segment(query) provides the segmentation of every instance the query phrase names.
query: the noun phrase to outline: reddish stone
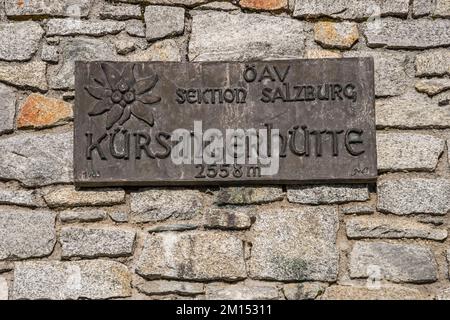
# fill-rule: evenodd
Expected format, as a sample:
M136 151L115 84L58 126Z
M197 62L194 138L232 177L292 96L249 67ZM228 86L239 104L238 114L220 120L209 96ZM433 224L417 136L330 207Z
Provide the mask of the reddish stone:
M245 8L264 10L277 10L286 8L288 3L288 0L241 0L240 5Z
M43 128L55 126L62 124L73 118L73 113L71 104L57 99L49 98L39 94L31 94L26 100L21 109L17 119L17 125L18 129L33 128Z

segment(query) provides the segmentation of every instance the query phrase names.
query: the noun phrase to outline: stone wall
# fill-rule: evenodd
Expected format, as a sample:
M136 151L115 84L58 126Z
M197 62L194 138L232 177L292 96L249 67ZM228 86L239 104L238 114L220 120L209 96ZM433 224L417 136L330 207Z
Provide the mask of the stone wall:
M450 0L265 0L216 1L202 0L131 0L120 3L88 0L0 0L0 299L110 299L248 298L255 299L356 299L360 298L429 299L450 299L450 241L448 237L450 202ZM376 71L376 106L378 135L379 179L377 185L340 185L228 188L75 190L72 184L74 60L161 61L249 60L253 59L350 57L374 56Z

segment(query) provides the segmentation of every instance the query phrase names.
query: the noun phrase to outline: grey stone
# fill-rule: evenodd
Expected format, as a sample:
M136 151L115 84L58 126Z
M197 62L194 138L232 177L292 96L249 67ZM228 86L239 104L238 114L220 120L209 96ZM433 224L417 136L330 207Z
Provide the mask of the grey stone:
M450 29L450 21L442 19L431 20L425 19L406 20L387 18L380 21L382 25L379 29L368 26L366 26L364 33L369 47L384 47L394 49L420 49L431 48L450 45L450 34L446 31Z
M42 199L35 190L22 189L6 187L4 186L0 186L0 204L7 205L15 205L34 208L37 207L41 207L45 205Z
M328 287L325 292L320 298L322 300L431 300L432 298L430 295L417 289L398 285L384 284L379 288L368 288L367 286L335 285Z
M420 53L417 55L415 60L416 76L422 77L423 76L437 76L450 75L450 50L446 49L437 49Z
M166 39L152 44L148 49L130 54L125 58L129 61L170 61L179 62L182 58L180 52L180 48L178 44L174 40L170 39Z
M136 272L143 277L150 279L162 278L169 279L198 280L227 280L232 281L242 279L246 277L246 271L244 259L243 245L243 241L231 234L212 232L197 232L185 232L179 233L169 232L147 235L142 253L137 263Z
M140 19L142 14L141 13L141 7L137 5L121 4L111 5L113 4L104 4L100 13L100 17L103 19L124 20L135 19Z
M405 178L393 180L391 179L381 179L378 183L378 210L399 215L417 214L424 213L440 215L446 214L450 209L450 181L443 179L406 178Z
M65 207L101 206L120 204L125 202L125 192L121 189L110 189L76 190L74 186L60 186L44 194L44 199L50 208Z
M295 0L295 3L293 15L295 17L304 17L313 18L326 16L327 17L346 19L356 19L358 20L369 17L378 13L376 9L380 9L379 13L382 16L397 16L406 17L409 9L409 0L394 0L390 1L376 0L358 1L360 0L335 0L331 2L316 0Z
M450 89L450 79L434 78L432 79L422 79L417 81L415 85L416 90L419 92L425 93L429 96L434 96L440 93Z
M348 238L352 239L373 238L389 238L393 239L410 238L417 238L441 241L446 239L448 235L447 230L434 228L427 225L415 222L409 219L397 218L377 218L373 217L369 218L363 217L356 217L346 222L346 230Z
M342 213L347 215L354 214L372 214L374 213L376 209L374 205L373 204L365 203L352 203L350 204L346 204L341 206L341 211Z
M412 82L412 81L406 71L406 67L408 62L408 58L404 53L392 52L366 51L350 51L344 53L344 57L374 57L375 73L375 93L377 97L394 96L401 95Z
M55 222L55 214L47 211L34 211L26 209L16 209L0 208L0 260L10 260L23 259L35 257L42 257L50 255L53 250L56 241Z
M75 208L77 209L66 210L59 213L59 217L62 223L82 222L80 223L88 222L94 222L101 221L106 219L107 215L105 211L101 209L79 208Z
M313 300L315 299L324 292L328 285L324 283L316 282L306 282L302 283L298 283L284 284L283 291L285 296L287 300Z
M0 262L0 273L3 273L8 272L14 269L14 262L8 261L4 261Z
M377 133L378 170L383 171L421 170L428 171L434 171L438 163L439 158L444 149L445 143L443 139L437 138L430 135L407 133Z
M29 187L41 186L59 183L67 183L73 180L73 132L67 132L65 133L27 133L4 138L0 140L0 178L6 180L16 180Z
M369 243L357 242L354 246L350 254L350 264L349 262L350 276L353 278L365 278L370 277L374 272L379 273L380 278L394 282L419 283L429 283L437 280L437 265L434 257L432 251L428 248L415 245L403 244L396 244L381 242L373 242Z
M116 60L115 49L112 45L103 41L95 39L78 38L74 39L63 40L61 44L62 62L59 66L52 66L49 70L49 83L51 88L56 89L74 89L75 61L104 60Z
M97 36L95 37L111 34L116 34L120 32L125 29L126 24L125 22L121 22L109 20L103 20L99 21L91 20L88 21L76 19L50 19L47 24L47 36L74 36L78 35Z
M102 299L126 297L131 296L132 292L131 287L131 275L127 267L120 263L114 261L100 260L95 260L91 261L73 261L69 262L49 261L41 261L17 263L15 269L14 276L13 295L14 299L56 300L69 299Z
M199 6L194 9L197 9L212 10L231 11L240 10L240 8L229 2L225 2L215 1L213 2L207 3Z
M365 201L369 199L369 194L367 185L327 185L315 186L313 185L309 186L296 186L288 187L287 195L288 201L292 203L313 204L313 205L324 204L342 203L354 201Z
M450 4L449 0L436 0L435 5L432 16L434 17L449 18L450 16Z
M146 38L149 40L155 40L170 36L182 34L184 30L185 10L179 7L159 6L147 6L145 10L144 16L146 25Z
M193 13L193 19L191 39L189 45L189 57L191 61L237 60L242 61L263 59L290 58L298 58L303 56L306 23L294 19L256 14L230 13L206 10Z
M35 22L27 21L28 22L5 23L0 23L0 39L3 39L0 43L0 60L13 61L25 61L31 59L38 49L40 41L44 33L44 31L39 24Z
M37 89L42 91L46 91L48 87L46 77L46 63L39 61L32 61L34 62L22 63L13 63L0 62L0 81L15 86L22 88L31 89Z
M153 226L146 229L146 232L150 233L154 233L170 231L185 231L194 230L198 228L199 226L195 224L165 224L163 225Z
M423 223L430 224L437 226L443 225L445 221L445 217L439 216L431 216L427 214L420 214L416 216L417 220L418 221Z
M163 280L147 281L142 280L134 284L134 287L136 287L138 291L147 295L162 295L175 294L183 296L187 296L194 295L203 294L205 290L203 283L184 282Z
M118 54L125 55L136 50L136 46L134 41L132 39L126 38L119 38L114 41L114 43L115 47Z
M430 14L432 9L432 4L433 0L413 0L412 7L412 13L415 18L424 16Z
M51 63L58 63L59 61L59 50L57 46L47 45L43 45L43 46L41 54L41 59L44 61Z
M146 30L145 26L143 22L139 20L130 20L132 21L127 21L127 24L125 29L128 35L138 37L144 38L146 35Z
M213 0L123 0L123 2L136 3L158 4L165 5L181 5L185 6L190 7L197 5L200 5L211 1Z
M251 231L250 240L252 244L251 257L249 263L249 271L251 278L264 280L297 281L309 280L314 281L335 281L337 277L339 256L336 246L336 237L338 226L338 211L330 207L306 207L293 209L270 209L262 211L257 216Z
M238 205L261 204L268 203L276 201L284 200L284 193L281 187L228 187L226 188L221 188L217 196L216 203L219 205Z
M0 301L3 301L8 300L9 296L8 282L7 281L5 277L0 276Z
M214 283L206 285L206 299L209 300L280 300L282 297L280 290L276 285L268 283L252 281L247 281L249 282L235 284L231 284Z
M7 16L12 18L31 17L44 17L51 16L62 17L66 16L71 17L86 17L89 13L91 6L92 0L60 0L56 1L52 0L28 0L25 5L23 2L14 0L5 0L5 8Z
M450 128L450 105L446 106L440 106L424 95L416 93L409 93L402 96L383 100L376 100L376 118L377 128L390 128L411 129Z
M132 255L136 236L136 232L131 230L107 227L99 228L71 227L65 227L61 229L60 241L62 248L62 258L80 257L83 258L106 257L115 257L128 256Z
M14 127L14 121L16 109L16 101L17 99L16 94L16 90L1 83L0 84L0 134L7 133L13 131Z
M131 220L135 222L145 222L166 220L172 218L179 220L189 220L201 212L203 197L199 191L186 189L172 189L168 190L160 189L151 189L131 193Z
M209 228L236 230L246 229L250 228L252 223L250 215L248 214L247 210L242 210L238 208L208 208L204 214L204 227Z
M115 222L120 223L124 223L129 221L128 213L124 211L118 211L114 210L114 211L109 213L110 218Z

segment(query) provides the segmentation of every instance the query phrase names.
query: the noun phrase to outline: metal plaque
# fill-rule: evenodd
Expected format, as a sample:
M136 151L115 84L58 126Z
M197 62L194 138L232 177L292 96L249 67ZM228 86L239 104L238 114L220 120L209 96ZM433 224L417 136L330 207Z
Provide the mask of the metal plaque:
M242 184L278 184L340 182L368 182L377 178L374 94L374 67L372 58L347 58L349 59L288 60L240 63L236 62L175 63L165 62L76 62L76 72L74 176L76 185L81 187L104 186L213 185Z

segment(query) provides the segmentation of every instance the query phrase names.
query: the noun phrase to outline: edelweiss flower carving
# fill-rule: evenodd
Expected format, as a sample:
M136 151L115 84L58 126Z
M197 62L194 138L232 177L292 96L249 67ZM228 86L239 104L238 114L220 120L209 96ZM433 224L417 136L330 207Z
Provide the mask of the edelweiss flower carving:
M151 92L158 82L158 76L154 75L146 78L140 78L136 73L136 65L126 64L122 72L119 71L107 63L100 63L101 69L105 77L95 77L91 85L84 87L90 95L98 101L89 113L90 116L95 116L107 113L106 120L106 129L109 130L117 123L120 127L130 119L132 115L152 126L154 125L154 116L147 106L160 102L162 98L151 95Z

